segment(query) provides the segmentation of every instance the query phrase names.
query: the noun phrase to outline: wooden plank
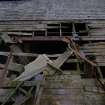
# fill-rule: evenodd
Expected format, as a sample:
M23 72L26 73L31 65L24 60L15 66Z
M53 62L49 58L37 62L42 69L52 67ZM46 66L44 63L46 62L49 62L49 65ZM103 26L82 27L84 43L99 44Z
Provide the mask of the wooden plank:
M105 37L82 37L81 39L84 41L104 41L105 39Z
M35 36L33 37L25 36L23 37L18 37L18 39L24 42L25 41L62 41L63 35L62 37L58 36ZM105 36L99 36L101 37L97 36L90 36L92 37L88 36L81 36L81 40L84 41L102 41L103 40L104 41L105 40Z
M14 88L21 82L19 81L8 81L7 83L7 81L2 85L4 86L0 86L0 88L9 89ZM24 81L22 85L20 86L23 87L28 87L35 86L40 82L41 82L41 85L44 85L44 82L43 81Z
M31 33L23 32L7 32L7 34L11 36L11 35L22 36L20 35L27 36L32 36L32 31Z
M94 52L100 52L105 51L105 49L98 48L96 49L92 49L94 48L88 49L89 48L81 50L85 52L91 52L89 51Z
M105 28L105 23L103 22L104 23L98 22L96 23L89 23L88 25L90 29L96 29Z
M3 31L7 32L14 31L30 31L41 30L45 30L46 28L46 24L42 23L44 24L41 24L36 22L32 22L28 23L27 21L23 22L22 21L20 22L15 21L15 23L13 22L8 22L10 21L7 22L3 24L4 23L0 24L0 31L2 31L3 33ZM10 23L10 24L9 25L9 23ZM23 24L22 25L22 23L23 23Z
M70 96L75 95L77 95L78 98L78 93L79 95L82 91L81 90L83 89L84 91L84 86L82 89L80 88L72 88L72 87L68 89L63 89L65 88L61 89L63 88L55 89L48 89L50 88L44 89L43 94L46 95L52 95L50 94L55 95L60 95L62 96L65 95L63 96L68 95L72 95ZM100 94L104 94L105 92L103 90L92 86L93 87L87 87L89 86L85 87L85 92L95 92L93 93L98 94L99 93Z
M15 52L15 54L13 51L12 55L17 56L26 56L33 57L37 57L39 55L37 54L32 53L28 53L18 52L20 53ZM9 52L4 52L0 51L0 55L7 56L9 55Z
M102 28L98 29L93 29L89 31L89 33L91 36L94 35L92 36L97 35L95 36L99 35L103 35L104 37L105 33L105 28Z
M14 94L19 87L21 86L22 82L20 82L16 87L10 94L6 96L6 98L5 102L4 102L0 105L5 105Z
M40 105L40 103L43 91L43 87L40 87L40 91L38 93L37 98L35 104L36 105Z
M22 52L16 53L18 52L13 52L12 55L15 56L21 56L26 57L24 56L31 57L36 57L40 54L32 53L26 53ZM0 55L7 56L9 55L9 52L4 52L0 51ZM49 55L47 54L48 57L58 57L60 54Z
M31 97L32 99L32 95L27 95L29 96L22 96L24 97L19 100L18 99L14 101L16 102L12 105L22 105L26 103L24 102L27 102Z
M9 72L10 71L14 71L20 73L22 73L24 70L24 65L15 63L10 63L8 67Z
M12 53L13 56L21 56L26 57L24 56L31 57L36 57L40 54L32 53L25 53L21 52L23 53ZM100 52L88 52L84 54L89 55L94 55L98 56L99 55L100 56L105 55L105 53L103 52L98 53ZM9 54L9 52L4 52L0 51L0 55L4 56L8 56ZM55 57L54 58L59 56L61 54L57 54L53 55L47 54L48 57L53 57L51 58Z
M39 105L41 96L43 91L43 86L42 88L41 82L38 82L37 87L36 85L36 90L34 98L33 105Z
M101 44L100 43L96 43L95 46L92 42L92 44L84 45L85 46L80 46L81 49L100 49L98 48L102 49L105 49L105 43ZM98 45L97 46L97 44L98 44Z
M10 63L8 66L8 70L11 71L17 72L20 73L23 71L24 71L24 65L15 63ZM4 69L5 67L5 65L4 64L0 64L0 68Z

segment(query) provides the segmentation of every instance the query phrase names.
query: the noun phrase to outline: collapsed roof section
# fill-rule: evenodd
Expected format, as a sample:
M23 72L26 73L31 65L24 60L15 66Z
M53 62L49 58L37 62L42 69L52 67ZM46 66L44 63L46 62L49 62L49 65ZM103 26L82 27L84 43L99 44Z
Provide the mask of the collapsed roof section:
M79 90L83 90L83 95L81 92L77 93L82 97L87 95L87 91L84 91L84 84L88 90L95 91L103 94L105 89L104 82L105 75L104 70L105 66L104 55L105 46L104 27L105 27L104 23L100 23L74 22L54 21L56 22L43 21L45 22L35 24L28 28L28 26L24 27L26 23L22 24L22 21L20 24L16 23L17 24L12 23L12 24L6 26L6 23L0 26L2 31L0 35L0 63L1 81L5 80L1 87L4 94L0 94L1 95L0 99L1 105L9 104L14 105L14 104L19 105L26 103L29 99L35 98L35 104L45 101L46 103L47 97L43 96L48 93L46 92L42 95L42 91L46 90L47 88L53 92L48 92L49 95L57 91L54 89L59 89L63 88L65 92L67 91L73 91L70 89L77 89L77 85ZM72 43L65 43L62 40L63 37L70 39ZM103 103L102 99L97 101L97 97L101 99L102 95L98 95L94 100L98 103ZM79 98L77 102L75 99L73 100L73 104L76 102L77 105L81 102ZM91 81L93 85L91 85L87 82L85 82L87 79ZM91 99L89 103L94 103ZM96 78L98 80L96 84L95 82ZM61 95L58 94L57 97L59 98ZM68 79L73 81L69 82L68 83ZM62 99L64 103L66 99ZM51 80L55 78L55 81ZM68 44L69 44L69 49L68 49ZM61 82L64 83L65 84L61 84ZM96 95L95 93L91 95ZM57 79L55 77L58 76ZM43 80L47 80L47 82ZM33 96L35 92L35 96ZM61 75L59 74L64 73ZM59 93L64 94L65 93ZM52 101L52 95L51 99ZM95 68L94 66L95 63Z

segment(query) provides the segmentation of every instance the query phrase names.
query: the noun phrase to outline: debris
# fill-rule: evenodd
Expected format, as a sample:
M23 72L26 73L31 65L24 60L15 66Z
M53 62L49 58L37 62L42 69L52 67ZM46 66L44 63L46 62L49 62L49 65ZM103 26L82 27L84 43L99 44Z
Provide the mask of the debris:
M55 61L51 61L45 54L43 55L39 55L37 59L34 59L36 60L32 62L25 66L25 70L20 76L15 79L16 80L22 81L30 79L34 76L40 73L45 70L49 70L49 67L48 66L50 65L50 67L60 72L62 72L60 69L60 68L65 61L69 58L72 53L72 51L70 54L70 50L68 50L66 51L58 57ZM48 63L49 65L47 65Z
M0 33L0 36L2 40L6 43L14 43L10 37L10 35L9 37L7 33Z
M15 80L24 81L30 79L34 76L40 73L44 70L46 69L47 63L48 62L53 62L50 60L49 59L46 55L39 55L38 58L24 67L25 69L25 70L20 76L15 79Z
M5 79L4 83L0 87L0 105L24 105L28 102L30 104L36 105L40 105L44 104L47 105L51 104L58 105L67 104L76 105L81 104L97 105L104 101L104 96L105 84L104 80L105 56L104 51L105 53L105 45L104 26L101 31L101 27L93 25L91 30L87 27L88 23L79 23L71 22L73 23L58 22L54 21L51 25L49 20L48 24L47 21L43 23L38 22L37 24L44 25L43 29L39 28L34 21L32 22L33 26L32 28L28 27L22 20L19 24L15 23L15 24L10 21L11 25L15 26L13 31L12 28L5 30L8 32L0 32L0 69L5 75ZM96 59L93 60L88 58L90 56L95 56ZM24 26L24 29L21 29L20 24ZM27 21L29 26L31 26L30 21ZM64 42L62 42L62 37L63 39ZM44 47L41 45L44 44ZM2 76L1 83L3 78ZM16 28L17 26L18 24L18 28ZM100 37L98 34L100 33ZM41 50L41 46L43 47ZM45 48L47 45L47 49ZM103 31L102 33L99 32Z

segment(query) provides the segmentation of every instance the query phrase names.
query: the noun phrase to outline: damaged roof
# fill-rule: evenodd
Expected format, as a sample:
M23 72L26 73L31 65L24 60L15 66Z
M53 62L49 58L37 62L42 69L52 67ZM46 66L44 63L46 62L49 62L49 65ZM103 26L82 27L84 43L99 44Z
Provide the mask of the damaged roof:
M3 20L61 20L78 19L105 19L105 0L1 0L0 3L0 18L1 22Z

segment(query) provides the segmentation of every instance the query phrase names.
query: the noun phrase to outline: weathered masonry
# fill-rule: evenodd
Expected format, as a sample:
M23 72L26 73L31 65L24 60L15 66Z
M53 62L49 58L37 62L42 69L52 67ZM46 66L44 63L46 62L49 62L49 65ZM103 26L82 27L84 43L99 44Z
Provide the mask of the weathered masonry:
M0 105L63 105L105 105L105 7L105 0L78 0L78 2L75 0L13 0L1 0L0 3Z

